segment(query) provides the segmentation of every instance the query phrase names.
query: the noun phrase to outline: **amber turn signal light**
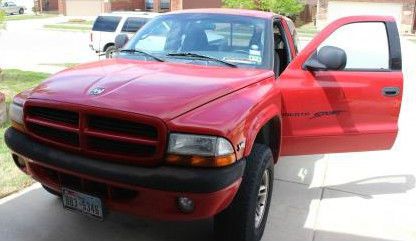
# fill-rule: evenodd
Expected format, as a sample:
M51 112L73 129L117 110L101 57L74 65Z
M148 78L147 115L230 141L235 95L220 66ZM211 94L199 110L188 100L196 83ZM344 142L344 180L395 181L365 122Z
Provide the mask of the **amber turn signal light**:
M11 126L16 129L22 132L25 132L25 128L24 125L18 123L12 120L11 121Z
M222 167L230 165L234 163L235 163L236 159L234 154L231 154L223 156L208 157L204 156L193 156L181 155L169 154L166 159L167 164L181 166L207 167Z

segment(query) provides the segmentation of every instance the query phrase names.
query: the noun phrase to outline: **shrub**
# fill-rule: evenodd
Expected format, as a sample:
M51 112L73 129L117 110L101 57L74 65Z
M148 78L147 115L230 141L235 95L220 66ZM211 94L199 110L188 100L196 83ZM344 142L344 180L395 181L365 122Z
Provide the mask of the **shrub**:
M303 1L299 0L223 0L223 5L227 7L234 8L239 8L254 9L266 11L270 11L278 13L284 15L293 17L298 14L303 10L304 6Z

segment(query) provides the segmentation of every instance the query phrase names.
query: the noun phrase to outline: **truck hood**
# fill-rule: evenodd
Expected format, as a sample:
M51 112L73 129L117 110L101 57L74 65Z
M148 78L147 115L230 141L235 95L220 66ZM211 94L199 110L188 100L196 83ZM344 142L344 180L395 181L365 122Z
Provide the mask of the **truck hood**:
M157 117L166 120L172 119L180 115L215 99L271 76L273 72L269 70L249 69L204 66L161 62L129 60L125 59L111 59L82 65L61 72L51 77L32 90L29 95L29 99L41 99L119 110ZM97 90L94 95L90 92Z

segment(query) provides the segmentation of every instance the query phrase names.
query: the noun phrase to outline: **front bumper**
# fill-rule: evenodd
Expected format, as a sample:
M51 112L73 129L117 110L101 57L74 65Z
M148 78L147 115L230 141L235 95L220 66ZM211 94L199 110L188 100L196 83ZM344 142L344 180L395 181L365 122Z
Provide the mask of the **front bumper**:
M91 158L55 149L35 141L26 135L10 127L5 134L5 141L8 147L12 150L15 161L19 158L24 161L25 165L17 165L24 171L43 184L57 191L61 191L63 186L102 197L107 209L130 213L144 217L166 220L190 220L210 217L220 212L230 204L239 187L245 166L245 160L241 160L229 167L214 169L190 168L163 166L152 168L133 166ZM183 213L178 209L176 201L179 196L185 196L195 200L195 210L190 213Z
M100 50L96 50L94 47L94 45L90 43L89 45L90 49L94 51L96 53L100 53Z

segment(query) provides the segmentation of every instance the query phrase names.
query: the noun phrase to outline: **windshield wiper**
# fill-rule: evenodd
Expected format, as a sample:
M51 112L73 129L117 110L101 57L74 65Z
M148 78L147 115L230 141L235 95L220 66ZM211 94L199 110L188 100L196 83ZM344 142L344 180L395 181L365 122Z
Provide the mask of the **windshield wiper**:
M219 62L233 68L238 68L238 66L236 65L223 60L208 56L194 53L188 52L184 52L182 53L171 53L167 54L167 56L171 56L186 57L191 57L203 59L210 60L214 61Z
M165 60L161 58L155 56L145 51L136 49L123 49L121 50L120 51L120 52L135 53L140 53L150 57L160 62L165 62Z

